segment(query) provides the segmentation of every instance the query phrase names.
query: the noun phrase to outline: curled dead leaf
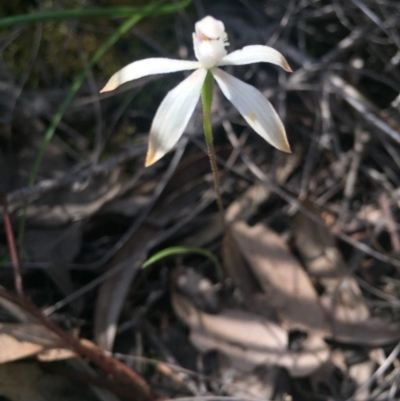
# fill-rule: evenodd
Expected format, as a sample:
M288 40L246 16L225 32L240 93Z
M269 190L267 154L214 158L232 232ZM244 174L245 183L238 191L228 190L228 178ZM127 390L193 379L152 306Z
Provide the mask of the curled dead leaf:
M211 315L198 310L186 297L173 293L172 302L176 314L191 328L190 340L198 349L204 352L215 350L219 351L230 359L232 366L247 372L261 365L274 365L286 368L293 377L301 377L306 376L315 370L329 359L330 352L328 347L321 337L311 336L305 341L302 348L298 351L289 350L288 333L275 323L255 314L239 310L222 310L219 314Z

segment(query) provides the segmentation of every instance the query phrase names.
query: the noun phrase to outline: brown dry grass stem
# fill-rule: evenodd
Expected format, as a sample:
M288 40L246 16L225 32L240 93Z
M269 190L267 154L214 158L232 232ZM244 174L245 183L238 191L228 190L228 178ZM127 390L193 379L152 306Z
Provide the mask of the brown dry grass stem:
M0 202L3 207L3 218L5 231L7 239L7 242L11 259L14 275L15 289L19 297L22 298L24 297L23 285L20 266L16 245L15 238L10 217L8 212L8 208L7 199L4 193L0 193Z

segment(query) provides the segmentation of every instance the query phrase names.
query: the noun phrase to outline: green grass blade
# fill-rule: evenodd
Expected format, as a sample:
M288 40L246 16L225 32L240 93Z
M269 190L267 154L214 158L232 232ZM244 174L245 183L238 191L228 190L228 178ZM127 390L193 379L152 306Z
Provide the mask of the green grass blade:
M164 258L176 255L197 254L206 257L212 261L216 269L218 275L221 279L223 276L223 270L221 265L217 257L213 253L208 250L201 248L197 247L181 246L174 247L170 247L162 250L158 252L148 259L142 266L143 269L159 261Z
M118 7L98 8L100 7L77 9L36 12L8 17L0 19L0 28L10 27L15 25L26 24L49 21L90 18L113 18L122 17L126 18L134 16L141 16L154 15L155 13L152 6L146 7ZM186 0L179 3L171 5L166 5L157 10L156 9L156 14L164 14L173 12L188 5L191 0Z

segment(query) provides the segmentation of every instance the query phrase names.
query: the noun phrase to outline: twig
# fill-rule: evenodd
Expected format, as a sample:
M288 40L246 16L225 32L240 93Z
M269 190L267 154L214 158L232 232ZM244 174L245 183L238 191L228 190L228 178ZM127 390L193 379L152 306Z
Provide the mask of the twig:
M364 119L372 124L376 128L389 136L398 143L400 143L400 134L378 116L373 105L368 100L364 99L356 89L338 76L332 75L329 80L333 91L339 95L350 105L361 114Z
M361 114L363 118L376 128L391 137L395 142L400 143L400 134L388 124L380 118L378 114L379 110L370 102L366 99L362 97L358 90L353 86L348 83L336 74L331 74L329 77L329 82L332 91L340 96L350 105ZM290 78L288 83L291 84L303 79L303 73L311 73L318 65L319 69L325 63L319 63L310 56L289 45L285 44L281 42L277 42L277 49L284 48L285 53L292 58L298 63L302 65L303 69L295 72Z
M385 373L385 372L397 358L400 352L400 344L399 342L389 355L371 377L370 379L357 389L357 390L354 395L346 400L346 401L350 401L354 400L356 395L362 392L366 389L367 389L381 376Z
M399 234L397 230L397 226L396 221L391 210L390 199L386 192L384 190L380 195L378 200L385 218L386 226L390 236L393 249L397 255L400 251L400 241Z
M130 388L133 393L137 395L136 401L152 401L155 397L151 390L144 379L126 365L119 361L108 355L96 345L92 343L82 341L60 328L50 319L45 316L31 301L26 298L17 297L0 288L0 296L15 304L19 305L40 322L44 326L59 336L66 346L73 349L78 354L89 359L94 364L113 377L118 382L126 387Z
M19 297L23 299L24 295L23 286L21 272L18 255L16 247L15 239L11 222L9 215L8 210L7 200L5 194L0 192L0 202L3 207L3 217L8 246L11 258L14 273L15 289Z
M101 163L92 165L80 171L72 173L68 173L58 178L40 181L39 183L31 187L27 187L16 190L7 195L7 200L9 204L24 200L31 200L39 197L58 188L64 187L88 180L93 177L100 175L106 175L120 165L129 161L145 153L147 147L143 146L133 148L129 149Z
M368 142L370 138L369 134L367 132L363 131L361 127L356 127L355 132L355 142L354 142L352 158L347 175L345 181L344 193L344 197L342 202L342 206L343 212L339 219L339 220L344 221L348 220L348 215L350 207L350 203L353 198L355 192L358 173L361 162L365 149L365 147Z
M400 50L400 44L397 36L393 34L392 33L389 29L385 27L385 24L375 13L359 0L351 0L351 2L355 5L376 25L389 37L393 44L394 43Z

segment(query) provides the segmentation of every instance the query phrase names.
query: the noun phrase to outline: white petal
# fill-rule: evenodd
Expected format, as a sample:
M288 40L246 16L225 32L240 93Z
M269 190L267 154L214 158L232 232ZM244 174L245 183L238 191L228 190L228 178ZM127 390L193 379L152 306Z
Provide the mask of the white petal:
M199 62L162 58L150 58L146 59L140 60L127 65L113 75L105 86L100 92L105 92L113 90L124 83L136 79L146 76L155 74L168 73L186 70L191 70L199 68Z
M168 93L162 102L157 111L152 124L150 132L149 145L145 166L149 166L157 161L173 148L183 133L200 97L201 91L207 72L205 69L200 69L194 72L176 87Z
M214 67L211 71L223 93L232 103L238 110L252 128L269 143L278 149L286 152L290 152L290 146L287 140L285 129L278 115L268 100L254 87L245 83L221 70Z
M229 65L239 65L250 64L260 62L267 62L275 64L281 67L288 72L292 72L292 71L288 63L282 54L276 50L270 47L261 45L250 45L252 46L247 46L240 50L235 51L229 54L222 59L218 64L218 66Z

